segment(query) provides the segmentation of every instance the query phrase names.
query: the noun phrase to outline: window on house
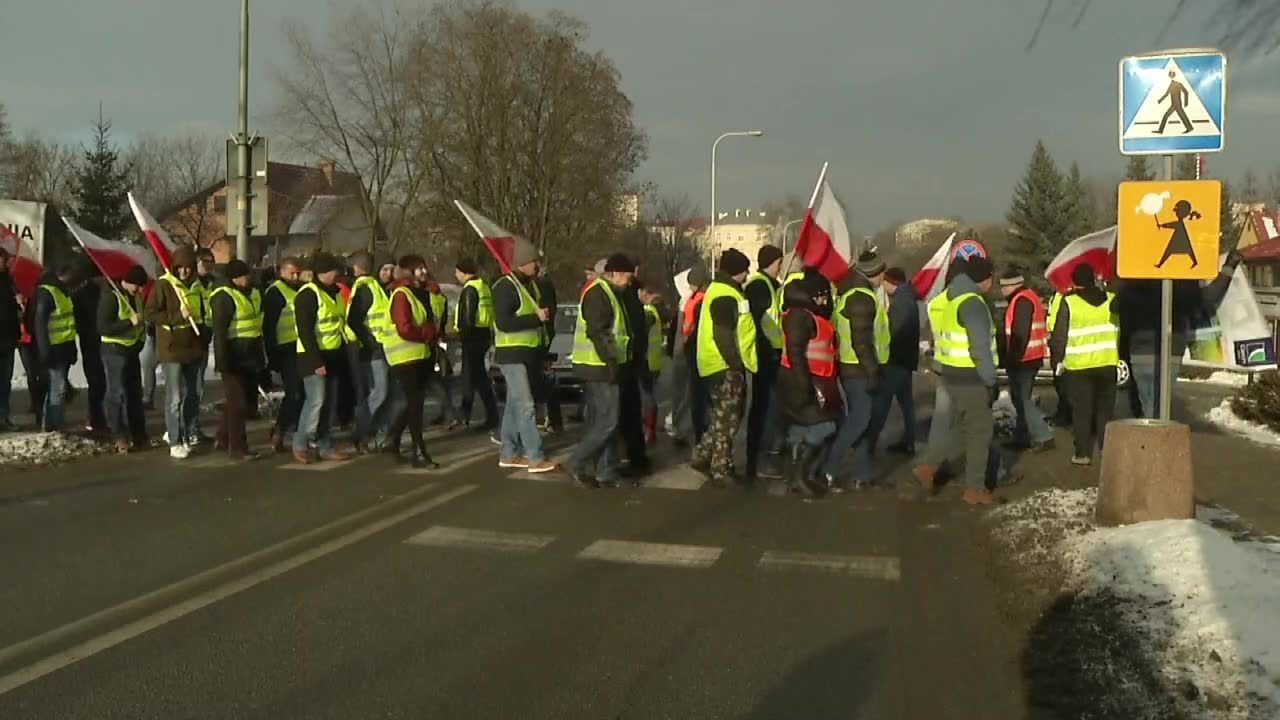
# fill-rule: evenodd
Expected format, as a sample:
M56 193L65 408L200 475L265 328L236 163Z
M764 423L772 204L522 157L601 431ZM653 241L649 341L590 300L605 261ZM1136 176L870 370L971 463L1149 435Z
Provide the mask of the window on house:
M219 196L215 196L213 200L213 208L215 212L224 212L226 209L227 201L225 195L221 195Z

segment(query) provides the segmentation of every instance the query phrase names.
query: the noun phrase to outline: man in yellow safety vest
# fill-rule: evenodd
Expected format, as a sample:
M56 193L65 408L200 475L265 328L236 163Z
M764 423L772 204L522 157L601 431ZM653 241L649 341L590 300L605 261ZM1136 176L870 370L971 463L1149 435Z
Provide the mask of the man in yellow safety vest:
M478 394L484 410L484 421L478 428L484 432L491 432L497 429L498 413L493 386L486 362L486 357L493 342L493 298L489 285L479 274L479 268L474 260L465 258L458 261L455 268L455 278L462 287L451 322L451 334L461 343L462 355L463 393L460 406L463 423L469 427L474 399Z
M226 282L216 287L209 295L212 321L213 351L216 367L221 375L224 397L222 421L216 435L217 446L225 448L232 460L252 460L258 456L248 448L245 426L248 396L245 387L265 366L263 343L263 317L260 306L252 300L251 269L243 260L235 259L225 266Z
M771 425L776 426L780 414L775 400L783 343L781 326L782 294L778 276L782 268L783 252L775 246L767 244L758 250L756 269L747 279L744 289L756 327L757 337L756 346L758 369L752 376L751 405L748 415L746 442L746 479L749 484L754 483L757 472L765 478L781 478L781 468L774 463L765 463L762 468L759 461L770 451L780 452L782 445L767 433Z
M332 255L321 251L311 261L313 280L302 287L295 298L294 304L297 333L298 370L304 387L304 401L293 443L293 456L299 464L308 464L315 461L311 446L314 442L320 460L339 461L350 459L351 453L335 444L334 435L341 373L347 372L344 305L337 283L342 264Z
M1074 451L1071 463L1077 466L1091 466L1096 441L1101 446L1106 425L1112 417L1116 393L1116 367L1119 362L1118 335L1118 320L1113 305L1114 295L1103 290L1098 285L1094 269L1088 263L1082 263L1072 270L1073 290L1064 296L1057 310L1049 343L1052 363L1055 369L1060 366L1072 402Z
M386 432L390 417L389 386L390 374L383 347L391 329L389 291L379 278L373 275L376 266L373 256L367 252L357 252L349 258L355 277L352 287L350 303L346 306L346 321L357 341L348 345L348 361L351 367L355 397L355 420L352 439L358 453L378 450L377 436Z
M145 335L142 313L142 289L150 278L141 266L135 265L127 271L118 284L118 288L104 288L100 294L97 312L97 325L102 341L101 354L106 384L104 411L107 427L113 435L117 451L141 450L149 447L146 432L142 393L140 355Z
M280 260L276 279L266 289L263 300L264 325L263 330L264 342L269 368L279 373L284 394L277 412L277 418L271 434L272 447L277 452L285 451L286 439L296 431L304 394L301 377L298 372L296 347L297 337L294 301L303 284L301 280L302 262L298 257L290 256Z

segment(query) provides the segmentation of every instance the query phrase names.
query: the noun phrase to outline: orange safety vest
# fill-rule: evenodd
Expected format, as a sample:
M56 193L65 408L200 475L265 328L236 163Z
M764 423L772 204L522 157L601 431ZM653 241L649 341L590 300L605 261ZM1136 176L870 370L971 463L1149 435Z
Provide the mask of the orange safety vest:
M1012 342L1012 332L1015 314L1015 306L1018 301L1024 299L1032 303L1033 313L1030 335L1026 348L1020 362L1031 362L1043 360L1049 356L1048 341L1049 335L1046 323L1047 314L1045 306L1039 295L1029 288L1024 288L1013 295L1006 310L1005 333L1008 342Z
M684 314L684 319L682 327L682 335L686 338L690 337L694 331L701 304L705 295L705 291L699 290L694 293L685 305Z
M815 335L809 342L806 349L806 356L810 374L816 377L829 378L835 377L837 365L835 330L834 325L826 319L804 310L810 314L817 326L817 331ZM785 340L785 322L784 325L784 343L782 359L782 366L786 368L792 367L788 352L788 345ZM784 320L793 310L788 310L783 315Z

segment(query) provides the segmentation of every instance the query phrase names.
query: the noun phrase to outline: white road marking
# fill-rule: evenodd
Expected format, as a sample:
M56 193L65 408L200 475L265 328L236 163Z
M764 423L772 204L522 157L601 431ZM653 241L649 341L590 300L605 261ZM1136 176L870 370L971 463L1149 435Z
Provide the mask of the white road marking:
M672 567L691 567L704 568L713 565L723 552L723 548L716 547L608 540L598 540L580 552L577 558L622 563L667 566Z
M445 504L477 489L477 485L464 485L438 496L429 498L399 512L239 578L232 580L43 659L0 678L0 695L222 600L367 538L415 516ZM205 582L249 567L256 562L281 550L292 550L334 528L353 523L385 509L375 506L251 554L4 649L0 650L0 664L36 649L75 636L105 621L123 617L158 599L176 596ZM435 487L431 484L407 493L402 498L416 497Z
M433 526L427 530L411 537L404 542L408 544L438 547L455 547L483 549L517 553L531 553L542 549L555 540L555 536L524 533L504 532L441 526Z
M400 466L390 471L394 474L409 475L433 475L451 472L461 467L472 464L482 459L496 457L494 449L488 445L433 458L441 467L437 469L427 468L414 468L406 466Z
M761 569L801 569L832 573L877 580L896 581L900 580L900 562L897 557L887 556L851 556L774 551L764 552L758 564Z
M354 463L372 456L370 455L362 455L343 461L322 461L304 465L300 463L294 462L280 466L279 469L283 470L317 472L327 472L346 467Z

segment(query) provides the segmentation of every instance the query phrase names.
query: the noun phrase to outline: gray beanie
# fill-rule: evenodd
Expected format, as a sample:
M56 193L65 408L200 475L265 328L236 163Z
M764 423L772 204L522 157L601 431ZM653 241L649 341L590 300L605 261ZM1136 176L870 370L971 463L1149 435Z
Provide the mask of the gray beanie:
M515 238L513 257L512 263L513 267L519 267L539 260L539 255L537 249L528 241L523 238Z

